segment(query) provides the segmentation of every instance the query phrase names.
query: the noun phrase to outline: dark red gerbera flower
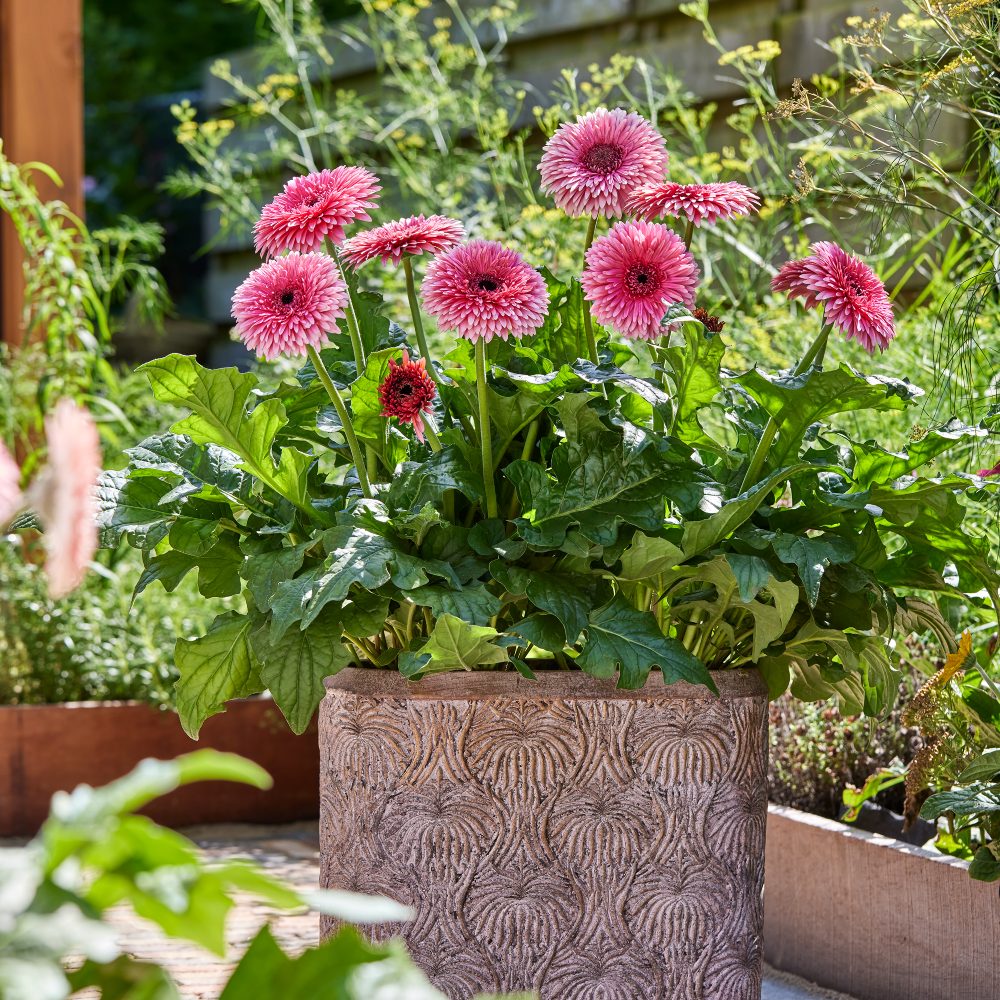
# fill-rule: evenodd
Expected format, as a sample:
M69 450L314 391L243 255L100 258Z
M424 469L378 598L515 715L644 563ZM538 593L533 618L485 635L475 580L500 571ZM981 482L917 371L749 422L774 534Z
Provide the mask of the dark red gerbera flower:
M379 387L379 397L384 418L395 417L402 423L411 423L419 441L424 441L423 413L429 413L436 390L435 384L426 371L425 360L411 361L408 354L404 349L401 362L389 361L389 371Z

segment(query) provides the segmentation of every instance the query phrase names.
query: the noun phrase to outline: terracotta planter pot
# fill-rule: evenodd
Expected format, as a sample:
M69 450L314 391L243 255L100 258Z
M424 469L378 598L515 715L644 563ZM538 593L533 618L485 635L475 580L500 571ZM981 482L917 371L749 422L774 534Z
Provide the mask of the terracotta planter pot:
M989 1000L1000 996L1000 903L996 886L969 878L967 864L942 854L785 807L771 806L767 829L766 958L773 965L862 1000Z
M641 691L621 691L577 672L550 671L533 683L510 672L436 675L413 685L391 671L347 669L330 680L320 716L322 885L385 894L413 906L417 916L401 930L415 958L441 991L454 1000L485 992L536 990L543 1000L757 1000L761 990L763 853L766 818L766 688L756 671L739 671L716 676L722 698L689 684L665 685L657 671ZM375 928L375 938L401 933L398 925Z
M0 836L33 835L48 814L52 794L59 790L69 790L82 783L98 786L123 775L146 757L168 758L206 747L237 753L258 762L275 779L273 789L262 791L229 782L203 782L180 789L156 801L146 812L159 822L172 826L225 822L287 822L315 817L318 813L318 765L315 726L300 738L292 735L272 701L262 698L230 702L225 713L208 719L197 742L185 735L175 714L135 702L91 702L54 705L0 707Z

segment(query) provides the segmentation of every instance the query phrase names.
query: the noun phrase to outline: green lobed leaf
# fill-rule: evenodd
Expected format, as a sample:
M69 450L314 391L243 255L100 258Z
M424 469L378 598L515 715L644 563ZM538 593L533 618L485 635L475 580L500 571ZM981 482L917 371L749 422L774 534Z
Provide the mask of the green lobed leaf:
M875 484L889 483L922 467L954 446L956 442L964 439L985 437L988 433L984 428L967 426L957 420L952 420L941 427L932 429L917 441L911 443L904 451L897 453L888 451L873 441L853 445L856 457L852 475L859 487L863 489Z
M324 694L324 679L352 663L353 653L342 643L343 621L340 608L326 607L306 629L288 631L274 643L266 627L256 630L252 634L253 649L259 664L260 681L270 692L293 732L300 734L306 730Z
M920 815L924 819L935 820L946 813L953 813L960 816L970 816L989 813L1000 813L1000 784L992 784L981 781L976 781L967 786L939 792L928 797L921 808Z
M247 588L258 608L267 608L280 584L292 578L302 567L307 549L312 545L311 541L288 546L282 544L281 539L264 538L249 536L241 540L240 546L245 555L240 573L247 583Z
M195 558L182 552L171 549L163 553L152 557L146 565L135 586L132 597L133 602L152 582L159 581L168 593L173 592L185 576L196 564Z
M103 545L114 545L123 535L137 548L152 549L166 536L176 512L172 506L162 507L163 498L171 491L171 484L153 477L129 478L124 471L102 472L97 488L98 524L102 531Z
M406 594L407 599L416 605L429 607L435 616L449 614L475 625L487 625L494 616L498 614L502 606L500 600L486 589L482 583L455 589L434 585L425 586L412 590Z
M130 471L133 476L142 474L145 470L170 473L180 478L184 486L183 492L195 491L208 495L236 498L245 501L247 477L239 467L240 455L212 444L200 444L187 437L170 433L162 433L145 439L138 445L125 451L130 460ZM179 487L172 492L183 490Z
M522 619L510 627L509 633L521 638L546 651L555 653L563 649L565 645L565 629L561 622L553 616L539 612Z
M777 470L765 479L752 486L745 492L726 502L714 513L705 519L686 522L682 536L682 549L686 560L709 549L723 539L730 536L749 519L777 486L812 467L806 463L798 464Z
M276 465L271 451L273 443L287 421L282 403L273 398L263 400L250 409L251 395L257 384L256 376L233 369L205 369L189 356L172 354L142 365L138 370L146 373L156 398L161 402L188 408L192 413L173 427L174 433L185 434L198 443L222 447L239 455L242 467L300 508L308 508L306 473L311 462L310 456L290 448L280 449Z
M663 635L655 618L651 613L637 610L619 595L606 605L590 614L587 630L587 642L576 662L581 669L595 677L610 678L620 669L618 684L621 688L634 689L643 686L653 666L659 667L667 684L682 680L697 684L704 684L715 692L716 688L707 668L677 640Z
M235 537L227 534L219 538L214 545L198 557L198 582L199 592L206 597L226 597L238 595L243 588L240 573L244 558Z
M771 375L756 367L732 379L753 396L778 425L778 435L769 453L769 464L772 468L794 462L799 454L803 438L808 427L836 414L858 410L903 410L922 392L909 382L882 376L861 374L845 363L828 371L812 369L800 375L785 373Z
M439 616L427 641L419 651L420 657L418 661L408 660L408 671L403 671L405 676L423 675L454 670L471 670L479 667L508 661L508 656L505 650L493 643L499 634L493 627L472 625L450 614Z
M324 546L329 554L305 607L302 617L302 627L307 628L330 602L339 603L346 599L352 586L357 585L365 590L374 590L388 582L391 575L391 566L398 552L389 540L368 530L350 525L342 525L328 530L324 535Z
M251 619L230 610L216 618L205 635L192 640L179 638L175 647L175 661L180 675L176 685L176 707L184 730L195 740L206 718L224 711L226 701L259 693L262 687L249 642Z

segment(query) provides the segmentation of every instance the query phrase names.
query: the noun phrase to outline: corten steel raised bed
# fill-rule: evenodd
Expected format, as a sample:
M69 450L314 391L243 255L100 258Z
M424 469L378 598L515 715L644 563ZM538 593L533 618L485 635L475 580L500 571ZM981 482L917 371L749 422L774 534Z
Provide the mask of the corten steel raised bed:
M320 713L322 885L386 894L416 909L412 923L375 928L376 938L401 932L419 965L451 1000L502 991L537 990L543 1000L626 1000L685 997L694 1000L757 1000L761 994L763 856L766 818L766 688L756 671L737 671L716 676L722 698L689 684L665 685L656 670L640 691L622 691L577 672L547 671L531 682L511 673L483 672L434 676L413 684L391 671L346 669L330 680Z
M292 735L271 699L259 698L230 702L226 712L206 721L197 742L184 734L176 714L136 702L91 702L50 705L0 707L0 836L33 835L48 813L52 794L85 783L96 787L124 774L146 757L169 758L205 747L241 754L259 763L274 778L274 786L267 792L228 782L203 782L174 791L143 810L159 822L172 826L225 822L285 822L313 818L318 814L318 761L315 726L300 738Z
M765 912L765 958L774 966L861 1000L995 1000L1000 997L1000 900L996 886L969 879L967 864L942 854L785 807L771 805L767 825Z

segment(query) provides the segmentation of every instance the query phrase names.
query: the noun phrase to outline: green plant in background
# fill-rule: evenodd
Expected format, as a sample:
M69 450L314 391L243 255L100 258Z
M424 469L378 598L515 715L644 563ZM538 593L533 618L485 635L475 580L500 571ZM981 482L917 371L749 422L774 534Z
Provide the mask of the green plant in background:
M327 26L311 2L255 1L270 37L259 53L269 72L259 83L247 79L223 59L212 70L231 89L232 98L217 115L199 123L191 105L177 105L178 138L192 157L193 169L176 171L167 189L180 197L203 195L220 216L219 239L235 231L247 235L263 196L287 176L346 161L375 163L387 185L389 211L446 212L461 217L474 236L517 238L533 264L559 270L580 258L585 234L535 196L537 149L562 120L602 106L624 106L638 111L672 135L671 177L682 182L736 179L752 185L765 200L760 225L750 234L723 223L711 241L696 232L695 241L711 292L707 306L754 308L772 273L767 262L776 243L786 241L801 250L807 220L815 235L836 237L856 205L829 207L827 190L845 158L857 156L855 148L830 143L830 135L790 118L775 121L770 114L781 102L772 80L772 65L781 50L772 40L728 52L711 29L706 4L684 4L683 11L703 23L707 45L716 51L721 70L747 94L738 111L719 121L717 105L704 105L672 71L626 52L613 57L607 66L563 69L552 95L531 92L508 74L503 65L505 47L530 16L511 0L485 8L448 0L445 15L431 16L428 2L361 1L362 18ZM346 90L327 78L339 55L351 51L371 54L377 74L372 88ZM837 87L835 79L816 77L827 90Z
M143 805L181 786L204 780L236 781L266 790L271 778L256 765L236 756L205 749L170 761L146 760L120 780L97 790L86 786L54 796L51 815L35 839L23 847L0 849L0 994L7 1000L59 1000L93 987L105 997L179 1000L180 994L166 968L128 956L105 917L112 907L125 906L166 935L194 943L222 960L226 954L225 926L237 894L249 896L280 912L308 908L351 925L406 920L410 911L389 899L322 890L301 892L276 879L250 861L205 862L189 839L135 813ZM284 997L340 998L344 1000L443 1000L411 963L400 944L373 944L346 925L323 943L295 957L284 953L266 924L251 941L224 988L222 1000L277 1000Z
M49 169L37 163L19 166L0 156L0 210L11 220L25 255L25 344L0 351L0 439L20 458L25 478L31 477L42 459L41 430L45 415L57 399L70 397L93 411L107 454L114 455L155 431L171 415L149 398L144 379L116 369L111 356L116 310L126 304L155 326L169 305L154 262L163 248L161 231L126 219L113 228L90 230L60 201L40 198L34 182L37 173L59 182ZM132 610L130 597L135 555L126 549L106 553L81 591L55 603L47 597L39 567L22 562L19 543L0 542L0 703L28 703L72 700L134 698L161 704L167 701L174 678L173 664L162 652L177 629L198 631L216 612L192 588L183 588L173 597Z
M902 663L899 699L885 716L876 721L857 716L845 716L837 705L827 702L802 702L785 695L770 705L769 797L771 801L832 819L839 819L846 801L845 790L863 787L873 773L902 773L923 744L918 730L902 724L903 713L921 677L911 663ZM879 797L879 803L901 814L903 809L903 792L898 788L893 794Z
M934 335L939 372L938 398L948 407L963 404L965 413L981 416L995 395L992 376L998 366L991 336L1000 296L997 192L1000 188L997 153L1000 142L1000 101L995 81L1000 70L996 45L997 5L976 0L952 3L907 0L908 12L895 19L883 13L849 19L846 35L830 42L847 72L847 85L833 94L800 83L776 111L781 116L793 116L808 127L840 136L858 146L858 156L844 161L833 192L840 199L868 207L871 241L896 258L895 280L916 306L924 306L928 333ZM984 324L984 313L995 318Z
M12 451L24 457L27 473L34 465L33 453L45 413L55 399L72 398L101 410L106 421L123 418L113 401L120 380L109 360L114 326L113 310L128 300L143 318L157 324L170 304L153 262L162 251L162 234L158 228L125 219L113 229L92 231L59 200L44 201L32 180L37 172L59 185L59 177L43 164L18 165L5 158L0 148L0 209L14 227L24 256L25 283L22 345L0 354L0 436Z
M133 607L131 597L134 579L144 569L135 551L124 548L96 568L75 593L55 602L48 595L42 567L22 560L18 545L0 545L0 704L29 704L95 700L139 700L168 707L172 702L176 671L169 650L177 634L199 634L226 603L208 604L190 581L170 595L158 589L138 606Z

